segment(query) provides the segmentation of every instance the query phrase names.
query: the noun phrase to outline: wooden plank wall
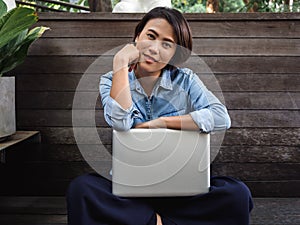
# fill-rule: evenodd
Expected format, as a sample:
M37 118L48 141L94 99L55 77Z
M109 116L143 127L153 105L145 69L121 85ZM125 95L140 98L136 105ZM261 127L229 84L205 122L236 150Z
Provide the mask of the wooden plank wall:
M299 171L300 153L300 119L299 115L300 95L300 14L253 14L190 14L186 16L190 23L194 37L194 52L203 59L215 75L222 89L229 112L232 118L232 128L227 132L219 154L212 164L212 174L227 175L237 177L246 182L252 190L254 196L300 196L300 176ZM42 143L40 147L26 145L7 153L7 163L0 166L1 180L0 195L63 195L70 180L79 175L92 170L80 154L73 134L72 121L72 107L75 90L83 74L94 60L106 52L131 40L134 28L141 16L137 14L113 14L108 13L88 14L74 14L42 13L38 24L48 26L52 29L34 43L24 64L12 73L16 75L17 95L17 125L19 130L40 130L42 135ZM88 84L79 91L83 96L79 109L83 115L93 111L89 104L89 96L97 96L99 76L110 68L111 63L105 63L88 72ZM96 117L97 129L103 143L110 149L111 141L111 131L106 125L101 114L101 105L98 101L96 105ZM97 146L87 135L85 142L92 148ZM91 125L88 121L82 121L83 129L89 129Z

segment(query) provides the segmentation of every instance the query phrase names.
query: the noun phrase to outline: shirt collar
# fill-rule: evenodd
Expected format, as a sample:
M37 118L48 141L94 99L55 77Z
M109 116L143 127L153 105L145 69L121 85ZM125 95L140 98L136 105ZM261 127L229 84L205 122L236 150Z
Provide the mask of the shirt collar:
M138 81L138 80L135 75L134 72L135 71L131 71L130 73L129 71L129 76L130 88L131 92L133 90L135 90L142 94L142 89L141 85Z
M172 90L173 88L171 78L171 71L169 70L163 70L162 74L161 74L159 83L158 85L165 89ZM135 75L133 71L129 73L129 78L131 90L136 90L140 92L142 88Z
M173 88L171 80L171 71L169 70L163 70L161 77L160 83L159 85L164 88L167 89L172 90Z

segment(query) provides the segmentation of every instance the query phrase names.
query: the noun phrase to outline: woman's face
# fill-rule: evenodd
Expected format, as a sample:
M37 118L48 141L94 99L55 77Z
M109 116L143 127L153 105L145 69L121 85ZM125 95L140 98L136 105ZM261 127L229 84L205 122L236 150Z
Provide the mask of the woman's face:
M150 73L150 75L159 75L162 69L166 66L173 56L176 50L176 38L172 26L164 19L160 18L156 18L148 21L146 25L140 34L136 37L137 47L140 52L140 57L138 66L138 70L143 73Z

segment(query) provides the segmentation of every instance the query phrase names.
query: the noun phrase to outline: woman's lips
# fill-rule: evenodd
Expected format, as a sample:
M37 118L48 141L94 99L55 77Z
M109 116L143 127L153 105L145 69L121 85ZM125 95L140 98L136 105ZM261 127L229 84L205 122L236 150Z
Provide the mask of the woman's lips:
M153 63L158 62L156 59L146 54L142 54L144 55L144 61L147 63Z

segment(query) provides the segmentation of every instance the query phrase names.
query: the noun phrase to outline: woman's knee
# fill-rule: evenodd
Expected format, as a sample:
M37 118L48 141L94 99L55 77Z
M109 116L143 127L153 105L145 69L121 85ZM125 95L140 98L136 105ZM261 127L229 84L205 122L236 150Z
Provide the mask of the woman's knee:
M253 206L253 204L251 192L247 185L241 181L239 181L237 180L234 185L234 187L232 190L232 199L237 207L235 208L242 210L244 209L245 210L249 212L252 210Z
M213 180L214 187L214 191L224 196L224 202L231 205L231 207L233 207L237 210L247 210L251 211L253 207L252 198L251 193L248 187L241 181L237 179L230 177L215 177Z
M67 192L67 198L73 197L79 198L84 197L82 196L88 197L89 194L93 194L94 192L109 191L110 187L110 183L104 178L96 174L85 174L75 178L69 185Z
M71 181L68 187L66 196L69 198L73 196L78 196L82 195L82 194L87 187L87 178L90 175L86 174L77 177Z

